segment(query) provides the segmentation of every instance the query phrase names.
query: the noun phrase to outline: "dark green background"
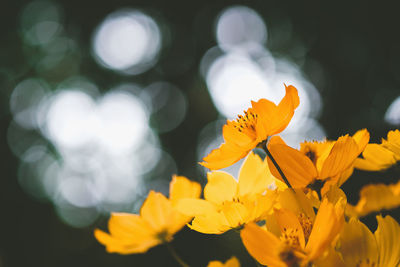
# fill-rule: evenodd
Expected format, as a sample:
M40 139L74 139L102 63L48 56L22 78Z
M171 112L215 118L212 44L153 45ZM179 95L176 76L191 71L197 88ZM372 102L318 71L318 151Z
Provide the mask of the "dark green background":
M118 82L125 81L147 84L152 81L161 79L172 82L184 90L188 98L189 110L184 122L174 131L160 135L163 146L175 159L178 165L179 174L194 178L198 176L195 149L198 133L207 123L217 118L218 114L212 103L204 82L198 73L198 65L203 54L216 43L214 36L214 24L216 16L225 8L234 4L245 5L257 11L265 20L269 33L268 47L273 54L282 55L296 62L296 56L291 53L298 43L307 47L306 59L302 65L303 74L320 90L324 105L319 121L325 129L329 139L366 127L371 133L372 140L377 142L395 127L384 122L383 117L388 106L400 93L400 19L395 1L272 1L268 0L246 1L176 1L158 0L136 1L132 0L94 1L55 1L63 9L65 31L77 40L82 52L79 73L93 80L101 88L108 88ZM176 266L164 247L153 248L145 255L124 256L106 253L103 247L94 240L92 233L96 226L104 227L107 217L88 228L76 229L66 225L59 220L51 204L33 199L23 191L17 181L18 159L11 153L5 136L11 120L9 108L9 97L16 84L25 78L38 75L29 63L36 51L28 51L21 39L19 32L19 16L22 9L29 1L7 0L0 2L0 102L1 129L0 226L0 266ZM154 68L138 76L123 76L99 67L90 54L90 42L93 30L107 15L122 7L139 8L157 15L171 29L170 42L161 52L161 58ZM236 233L229 233L220 238L216 236L206 236L186 229L177 235L173 244L181 255L193 266L205 266L210 259L224 260L236 253L245 266L255 265L244 250ZM400 174L395 167L383 173L370 173L358 172L343 186L351 202L356 202L360 185L372 182L388 183L396 181ZM291 39L284 43L280 42L280 24L288 20L293 24ZM55 84L75 71L60 69L47 79ZM374 228L374 220L371 216L367 222ZM399 219L399 213L391 212ZM317 70L314 61L319 63Z

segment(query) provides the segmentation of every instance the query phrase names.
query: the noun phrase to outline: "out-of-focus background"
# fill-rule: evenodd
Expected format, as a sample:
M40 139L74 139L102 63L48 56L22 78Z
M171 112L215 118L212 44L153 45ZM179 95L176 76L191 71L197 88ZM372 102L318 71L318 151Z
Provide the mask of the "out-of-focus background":
M95 227L105 228L110 211L137 212L150 188L167 194L171 174L184 175L203 184L206 180L206 170L196 163L210 151L221 143L221 125L250 106L250 101L264 97L277 102L285 95L283 83L295 85L299 91L301 103L290 125L282 136L290 145L297 146L301 140L321 140L326 136L332 138L364 128L370 130L373 141L377 142L400 123L400 21L394 1L272 1L268 0L230 1L193 1L137 0L95 1L5 0L0 3L0 116L1 120L0 237L0 266L176 266L173 260L163 246L151 249L147 254L124 256L106 253L103 247L95 241L92 233ZM205 266L209 260L225 260L232 255L238 255L244 266L255 265L243 248L237 233L228 233L221 236L207 236L186 229L175 236L173 246L191 266ZM397 180L400 173L396 167L382 173L357 172L343 187L352 203L357 202L359 187L371 182L391 183ZM226 170L236 175L241 162ZM374 228L374 216L365 219ZM390 213L400 220L398 210Z

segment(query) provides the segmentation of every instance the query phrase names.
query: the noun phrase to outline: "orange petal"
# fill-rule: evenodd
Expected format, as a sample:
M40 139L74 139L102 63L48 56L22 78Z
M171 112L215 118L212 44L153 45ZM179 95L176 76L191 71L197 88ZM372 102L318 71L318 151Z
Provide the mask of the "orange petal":
M375 235L379 250L379 266L398 266L400 259L400 228L399 223L390 216L383 217L377 215L378 227L374 235Z
M366 261L368 258L369 264L377 266L378 254L378 249L375 237L365 225L356 219L352 218L349 222L345 224L339 238L340 245L338 249L341 253L345 262L346 266L356 266L363 262L367 263Z
M293 188L304 188L312 181L317 177L317 172L314 165L309 158L300 152L288 146L280 144L273 144L268 146L270 152ZM268 156L268 164L272 174L276 177L283 181L284 181L273 163Z
M243 243L250 255L263 265L273 266L280 267L285 267L286 265L279 257L279 248L282 242L276 236L269 232L264 230L258 226L254 223L248 223L240 233Z
M347 169L355 160L359 154L359 148L357 144L353 139L347 135L339 138L332 148L329 155L323 164L321 172L318 179L324 179L335 176Z
M216 170L230 166L238 161L242 158L246 156L250 150L256 146L256 144L252 147L239 147L235 145L224 143L219 148L212 150L210 154L203 158L203 162L199 163L203 166L212 170Z
M360 198L356 206L348 205L346 212L349 216L362 217L368 215L369 213L376 212L380 211L384 209L391 209L400 206L400 180L398 183L390 185L380 184L373 184L364 186L360 191Z
M315 219L313 227L308 241L305 250L308 255L308 259L312 261L322 255L327 248L332 245L332 243L335 238L340 232L342 228L344 221L344 213L343 204L339 202L334 205L326 199L324 199L321 204Z

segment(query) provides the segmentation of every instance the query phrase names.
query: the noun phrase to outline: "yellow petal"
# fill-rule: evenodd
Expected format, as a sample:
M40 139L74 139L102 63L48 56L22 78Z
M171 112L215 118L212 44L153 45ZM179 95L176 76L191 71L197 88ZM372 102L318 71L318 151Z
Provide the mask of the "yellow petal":
M387 135L387 140L382 140L382 145L393 152L399 157L400 155L400 132L399 130L395 130L393 131L389 131Z
M223 143L219 148L212 150L209 155L203 158L203 162L200 162L201 165L212 170L215 170L227 167L235 163L247 155L250 150L256 146L256 144L252 147L239 147L233 144Z
M188 198L186 199L180 199L176 204L175 208L180 212L188 216L194 216L204 214L211 212L215 212L216 210L216 206L207 201L202 199L194 199Z
M321 172L318 179L324 179L335 176L347 169L355 160L359 154L359 148L357 144L353 139L353 138L346 135L339 138L332 148L329 155L323 164Z
M375 264L377 267L378 253L378 249L376 241L374 236L366 226L356 219L352 218L349 223L345 224L339 238L339 250L343 257L346 266L364 266L359 263L367 263L367 258L370 265Z
M278 195L276 190L268 190L265 194L261 195L257 195L257 196L250 199L249 200L241 198L241 203L246 207L248 214L248 220L246 221L257 221L264 217L269 213L271 212L276 202L277 197Z
M155 232L161 232L168 228L168 227L175 222L171 222L171 217L175 211L173 210L171 202L164 196L160 193L152 191L151 190L140 211L141 217L148 222L149 225L153 228Z
M322 255L327 248L332 245L333 241L342 229L344 221L344 212L342 203L338 202L335 206L327 200L329 199L324 199L321 204L315 219L314 224L305 249L308 255L308 259L312 261Z
M237 190L237 183L235 179L229 174L225 172L219 171L215 171L207 173L208 180L207 184L204 189L204 198L208 201L210 201L216 204L221 204L225 201L230 201L236 196Z
M392 217L388 216L382 218L382 216L377 216L378 226L375 235L379 250L379 266L396 267L400 262L400 226Z
M249 216L248 210L246 208L243 204L235 202L230 202L225 204L224 204L222 208L221 213L226 219L230 228L236 228L243 225L247 222L248 222Z
M195 217L190 225L188 225L190 228L199 232L207 234L221 234L231 229L228 222L225 217L220 213L215 211L213 212L209 212L205 214L196 216Z
M397 162L396 158L393 152L380 145L376 144L368 144L362 154L363 158L357 158L355 162L355 167L358 169L370 171L377 171L386 169L393 165Z
M372 212L377 212L384 209L391 209L400 206L400 180L397 184L387 185L383 184L379 184L369 185L363 187L360 192L360 198L358 202L355 206L349 205L347 206L346 213L351 216L362 217Z
M285 145L281 144L272 144L268 146L270 152L277 163L293 188L303 188L307 186L313 179L317 177L317 172L314 165L309 158L297 150ZM275 166L268 156L268 163L271 173L276 177L283 180Z
M353 139L357 144L359 148L358 153L359 154L364 150L368 143L370 138L370 135L366 128L358 131L352 136Z
M119 213L112 213L110 218L108 222L108 227L111 235L119 239L138 240L137 242L141 242L143 239L147 239L150 236L155 234L155 232L151 226L137 214Z
M201 193L201 187L199 183L190 181L190 180L183 176L174 176L171 182L170 183L170 194L169 198L172 202L174 206L179 199L186 198L199 198Z
M150 238L143 240L140 242L134 242L127 240L121 240L114 237L98 229L94 231L95 238L102 244L106 246L107 252L112 253L127 254L140 253L144 253L150 248L159 244L161 241L155 238Z
M271 233L262 229L254 223L248 223L240 233L243 243L250 255L263 265L273 266L280 267L285 267L286 265L279 257L279 249L281 242L278 238Z
M240 267L240 264L237 258L233 256L234 257L232 257L224 263L223 263L219 261L212 261L206 266L209 267Z
M267 161L263 161L259 156L251 152L247 157L242 166L239 173L238 186L238 195L240 196L260 194L266 190L268 186L273 180L272 175L269 170Z

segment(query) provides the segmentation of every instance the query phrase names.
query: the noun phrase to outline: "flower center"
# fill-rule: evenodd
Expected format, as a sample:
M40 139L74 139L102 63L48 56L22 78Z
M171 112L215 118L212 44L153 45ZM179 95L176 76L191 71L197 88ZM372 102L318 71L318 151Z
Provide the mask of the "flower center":
M250 110L248 110L244 112L244 116L240 115L238 117L235 122L234 120L233 122L233 126L240 132L248 133L248 131L254 132L255 131L255 127L257 120L258 115L254 113L249 109Z
M296 267L300 266L299 263L300 260L299 259L291 248L287 248L279 253L279 258L284 262L285 262L288 267Z
M304 213L300 213L300 214L298 217L298 219L302 227L305 239L306 244L307 242L312 230L313 224L312 220L306 215Z
M298 229L288 228L284 228L281 236L281 240L288 246L294 249L301 249L300 245Z

